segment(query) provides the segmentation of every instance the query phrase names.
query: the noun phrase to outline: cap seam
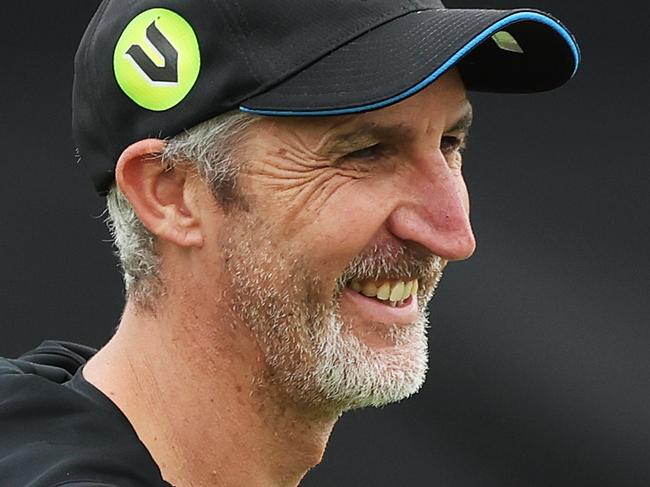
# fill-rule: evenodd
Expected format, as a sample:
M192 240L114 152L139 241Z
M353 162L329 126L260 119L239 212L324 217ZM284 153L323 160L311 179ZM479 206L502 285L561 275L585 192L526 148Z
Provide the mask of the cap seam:
M384 14L376 19L370 26L366 25L356 25L354 29L350 29L343 34L338 34L336 38L345 37L344 41L340 43L333 42L334 34L328 39L326 51L320 52L316 58L312 58L316 49L311 50L298 61L296 61L279 76L272 81L259 87L245 98L239 101L240 104L251 98L267 91L287 80L300 71L315 63L335 50L351 42L355 39L380 26L388 22L413 12L421 10L435 10L433 9L422 9L414 6L410 1L410 6L403 5L396 9Z
M243 47L244 42L246 38L241 29L234 28L234 25L238 23L237 20L233 20L233 16L227 4L220 4L215 0L210 0L216 9L224 13L224 17L226 21L226 25L230 32L237 39L236 48L238 53L244 60L249 72L258 83L261 82L251 63L249 56ZM235 1L237 8L239 11L239 2ZM237 15L234 15L235 19L237 19ZM238 102L234 102L235 106Z
M241 9L239 1L234 0L235 6L239 15L236 16L237 22L241 28L238 33L248 45L248 39L247 32L249 31L245 16L241 15L242 10ZM260 82L261 78L257 70L251 63L249 57L244 50L239 50L245 58L248 67L256 82ZM241 48L241 44L239 47Z

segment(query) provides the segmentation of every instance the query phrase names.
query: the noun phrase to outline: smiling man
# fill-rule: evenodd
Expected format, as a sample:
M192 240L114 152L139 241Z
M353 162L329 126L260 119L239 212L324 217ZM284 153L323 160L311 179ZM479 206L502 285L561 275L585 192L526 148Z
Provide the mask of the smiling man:
M575 73L580 55L571 35L553 18L537 11L447 10L438 1L324 0L308 7L301 2L104 0L83 38L76 58L73 125L80 155L100 193L107 196L109 222L124 273L127 301L116 335L99 351L63 342L48 342L19 359L0 361L1 432L0 477L10 486L295 486L321 458L336 418L349 409L387 404L409 397L422 386L427 368L427 306L448 262L468 258L475 249L461 155L473 114L466 90L530 93L559 87Z

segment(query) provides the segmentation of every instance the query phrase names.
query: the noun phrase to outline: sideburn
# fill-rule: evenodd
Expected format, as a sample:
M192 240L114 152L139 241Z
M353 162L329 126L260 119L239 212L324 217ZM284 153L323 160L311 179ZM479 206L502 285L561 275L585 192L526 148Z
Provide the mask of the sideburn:
M237 210L245 212L250 212L250 205L248 200L239 189L238 186L239 174L229 178L215 182L211 186L211 192L226 214L230 214L233 210Z

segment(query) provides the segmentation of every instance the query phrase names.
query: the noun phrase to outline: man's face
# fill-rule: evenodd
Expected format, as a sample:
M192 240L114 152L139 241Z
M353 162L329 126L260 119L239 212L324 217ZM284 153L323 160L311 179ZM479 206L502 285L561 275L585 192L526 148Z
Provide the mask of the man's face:
M265 119L255 126L247 143L246 162L237 184L246 205L230 212L220 237L227 283L224 294L232 309L253 331L267 364L268 378L298 405L334 411L393 402L411 395L421 387L427 369L426 308L448 260L467 258L475 248L468 217L469 205L461 170L460 150L471 112L462 83L456 72L450 72L420 94L392 107L360 115L307 119Z

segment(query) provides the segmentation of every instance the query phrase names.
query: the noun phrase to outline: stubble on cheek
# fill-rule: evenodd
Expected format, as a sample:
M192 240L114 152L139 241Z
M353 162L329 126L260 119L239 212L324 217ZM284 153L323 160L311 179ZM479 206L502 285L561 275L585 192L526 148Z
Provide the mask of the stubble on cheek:
M440 258L405 247L375 247L354 259L340 278L332 283L325 282L310 268L308 257L278 237L268 223L261 221L252 213L235 215L223 240L224 264L229 285L224 291L232 313L250 329L258 344L266 366L265 375L259 379L273 384L292 401L322 409L342 410L369 405L382 405L410 395L420 387L426 370L426 304L440 278L442 267ZM421 319L411 327L383 327L381 332L396 345L388 350L375 350L361 337L356 336L340 315L340 297L348 278L359 274L374 278L395 273L406 273L420 276L422 289L418 298L422 312Z
M267 224L247 214L231 225L230 232L223 242L225 270L230 282L225 292L232 312L252 330L259 344L264 349L275 347L274 356L285 356L287 361L297 361L296 353L301 353L296 344L310 341L315 332L310 325L316 318L323 307L321 303L320 281L317 276L307 277L306 264L303 258L294 254L288 246L277 241ZM277 362L277 357L266 358Z

